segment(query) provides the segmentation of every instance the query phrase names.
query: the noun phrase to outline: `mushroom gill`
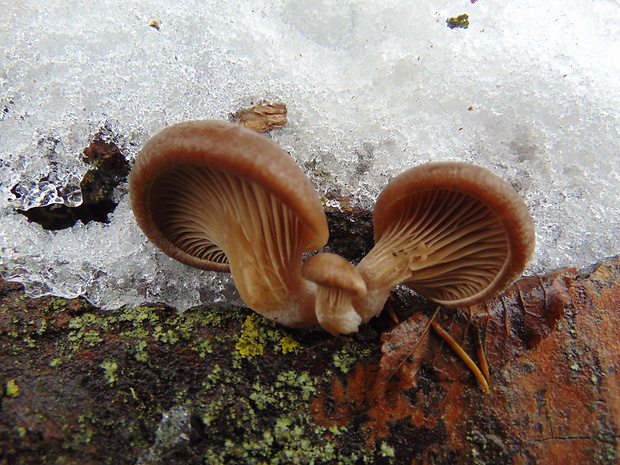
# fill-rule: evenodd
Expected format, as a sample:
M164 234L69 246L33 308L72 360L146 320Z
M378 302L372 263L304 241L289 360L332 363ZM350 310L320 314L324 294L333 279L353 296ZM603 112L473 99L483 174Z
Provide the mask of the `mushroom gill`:
M315 286L301 277L302 254L322 247L327 241L328 233L326 219L319 199L311 184L301 170L285 152L261 135L229 123L210 121L194 121L175 125L161 131L145 144L136 161L130 181L132 205L138 223L150 240L170 256L190 266L210 270L231 272L241 297L249 307L266 317L289 326L310 326L317 323L314 307Z
M367 296L353 303L364 321L379 313L392 288L399 284L405 284L421 294L439 303L454 306L467 306L494 297L521 275L534 252L534 228L532 219L524 202L510 185L486 169L465 163L451 162L447 163L431 163L411 169L394 178L379 196L374 209L375 246L357 267L368 287Z
M256 184L221 171L193 165L187 165L162 174L157 181L158 188L153 192L153 202L156 206L153 217L155 223L174 245L184 252L200 261L213 263L208 269L219 268L220 264L228 266L233 274L238 289L247 305L253 308L262 307L267 300L277 307L283 305L278 300L287 296L292 287L297 288L300 283L292 283L291 279L300 274L301 258L309 238L299 218L278 198ZM182 192L177 192L180 185L184 185Z

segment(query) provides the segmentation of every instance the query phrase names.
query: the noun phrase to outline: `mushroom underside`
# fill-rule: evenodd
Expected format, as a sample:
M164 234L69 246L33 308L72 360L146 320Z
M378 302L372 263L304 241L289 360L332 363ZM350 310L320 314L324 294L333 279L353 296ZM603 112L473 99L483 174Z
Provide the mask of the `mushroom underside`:
M302 222L283 201L258 184L222 170L208 166L182 165L166 170L152 183L151 198L153 221L170 242L185 254L198 260L202 269L213 269L211 264L229 264L241 296L248 306L260 312L259 308L278 307L280 299L284 299L296 290L303 292L303 285L300 275L301 259L310 236Z
M387 278L393 282L384 284L390 287L405 284L424 296L443 303L455 303L483 293L501 273L511 254L506 231L500 219L486 203L469 194L448 189L415 192L401 200L394 207L395 219L378 240L373 253L391 269Z

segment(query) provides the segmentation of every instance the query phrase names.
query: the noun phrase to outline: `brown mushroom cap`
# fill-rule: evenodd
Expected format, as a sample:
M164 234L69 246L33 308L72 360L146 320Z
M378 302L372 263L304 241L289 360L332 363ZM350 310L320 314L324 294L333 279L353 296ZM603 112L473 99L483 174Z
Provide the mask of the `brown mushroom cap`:
M303 252L319 249L327 242L328 228L321 203L312 185L290 156L271 141L252 131L227 122L205 120L180 123L163 129L147 142L136 159L130 178L131 203L137 222L149 239L169 256L196 268L219 271L229 271L228 259L219 241L235 243L235 238L213 237L214 223L226 221L226 216L246 215L246 219L254 221L255 227L267 229L269 247L280 241L283 248L299 248ZM263 215L270 208L274 214ZM219 236L226 235L226 231L220 231Z
M419 293L441 303L456 306L471 305L495 296L520 276L534 253L535 237L533 220L523 200L510 185L486 169L466 163L450 162L446 163L431 163L410 169L396 177L388 184L377 200L373 215L375 242L390 250L394 258L405 257L411 275L403 282Z
M169 256L193 267L209 270L231 272L240 296L249 307L266 317L291 327L307 327L318 323L314 308L313 286L300 276L303 253L321 248L328 240L327 221L319 198L309 180L286 152L260 134L227 122L213 121L189 121L163 129L147 142L138 156L130 177L130 189L132 206L137 222L149 239Z

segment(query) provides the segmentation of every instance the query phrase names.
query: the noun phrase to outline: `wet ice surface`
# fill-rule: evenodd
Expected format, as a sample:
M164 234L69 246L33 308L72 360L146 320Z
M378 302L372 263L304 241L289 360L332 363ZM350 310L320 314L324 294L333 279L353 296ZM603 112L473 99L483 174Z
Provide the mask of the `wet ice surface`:
M579 0L519 1L506 6L494 1L344 1L166 2L86 0L82 2L2 1L7 27L1 28L0 105L0 271L5 277L25 283L30 294L83 295L105 308L158 300L183 308L202 303L240 303L228 276L195 270L174 262L147 243L133 221L124 185L116 193L119 204L109 224L91 223L57 231L44 231L14 210L53 203L75 206L80 204L79 181L88 168L80 159L83 150L103 127L131 161L145 140L164 126L184 120L203 118L227 119L229 114L262 99L287 103L289 125L269 135L302 165L321 193L337 191L357 206L368 208L390 177L411 166L431 160L463 160L483 165L509 181L524 197L537 223L537 256L527 273L542 272L565 266L584 266L620 252L620 142L619 129L620 87L620 40L616 28L620 7L614 0L584 3ZM445 19L469 13L469 29L448 29Z

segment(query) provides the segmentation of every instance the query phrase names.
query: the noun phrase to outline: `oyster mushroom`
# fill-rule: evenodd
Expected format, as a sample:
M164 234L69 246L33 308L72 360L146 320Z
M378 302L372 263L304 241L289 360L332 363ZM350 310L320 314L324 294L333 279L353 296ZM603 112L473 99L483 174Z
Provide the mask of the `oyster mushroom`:
M137 158L131 174L130 189L132 207L138 224L149 239L169 256L191 266L207 270L231 272L241 297L250 308L270 319L291 327L307 327L317 323L314 305L316 286L301 277L302 256L306 252L316 250L326 244L328 237L327 223L321 203L311 183L289 155L262 135L230 123L206 120L185 122L163 129L146 143Z
M510 185L486 169L466 163L449 162L445 163L431 163L410 169L396 177L387 185L378 198L373 213L375 246L356 268L364 279L368 289L366 297L356 299L353 304L364 322L381 311L391 289L400 284L405 284L417 292L439 303L452 306L468 306L495 297L521 275L534 253L535 237L533 220L523 200Z
M302 276L306 279L313 282L317 285L316 300L316 315L321 326L333 335L344 334L349 334L357 331L362 319L352 305L353 298L363 298L367 291L365 282L353 265L344 258L336 254L330 253L319 253L309 258L302 267Z

